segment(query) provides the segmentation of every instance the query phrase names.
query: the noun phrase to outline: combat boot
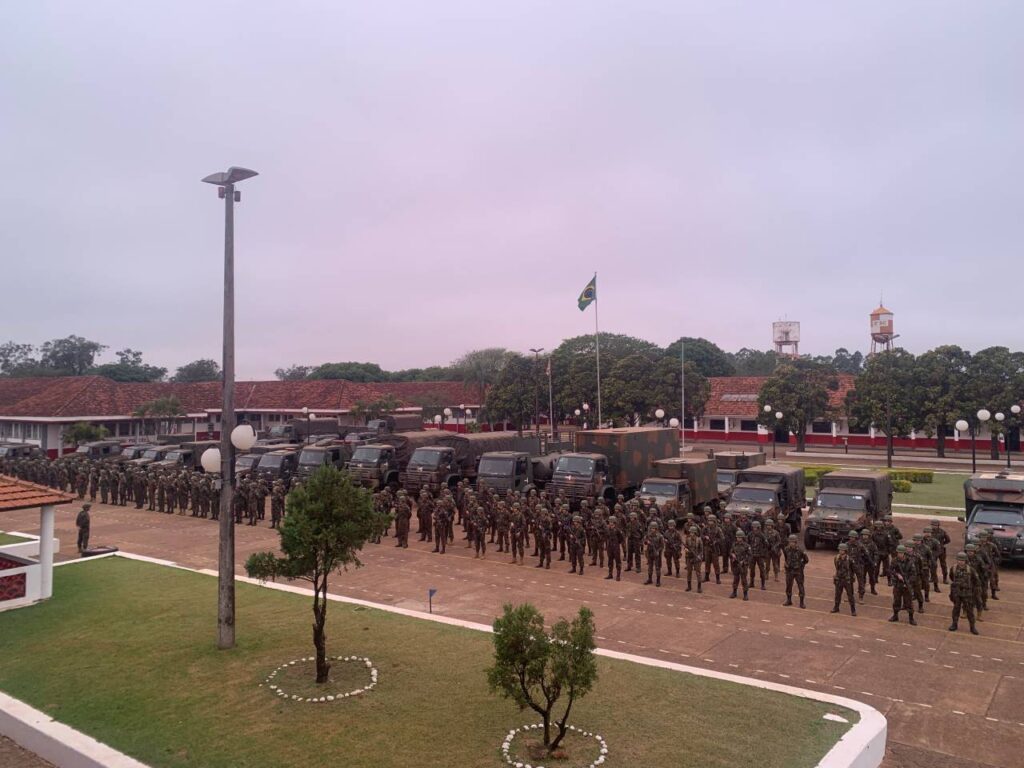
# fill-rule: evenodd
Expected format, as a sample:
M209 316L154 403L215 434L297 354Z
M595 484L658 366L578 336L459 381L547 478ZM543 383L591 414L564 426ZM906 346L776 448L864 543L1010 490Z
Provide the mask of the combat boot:
M978 635L980 634L974 625L971 625L970 630L971 634Z
M791 606L793 605L791 596L788 596L783 604L783 606Z
M613 579L613 575L611 571L609 571L609 572L605 578L605 580L609 580Z
M948 627L948 631L953 632L957 631L959 625L955 622Z
M857 615L855 607L851 605L851 616L855 616Z
M804 597L800 597L799 602L799 607L802 609L806 609Z
M992 589L991 599L995 600L999 599L996 593L997 593L998 590Z
M697 587L697 591L700 595L702 592L702 585L700 581L698 581Z
M894 612L892 616L890 617L888 621L891 622L897 623L899 622L899 618L898 613Z
M716 579L715 583L721 585L720 576L716 574Z
M743 599L744 601L748 601L749 599L747 590L744 590Z
M916 620L915 620L913 615L912 612L909 616L909 623L914 626L918 625L917 624Z
M731 599L735 599L737 596L737 590L734 589L731 593L730 596Z
M830 612L833 613L839 613L839 608L838 604L832 608Z

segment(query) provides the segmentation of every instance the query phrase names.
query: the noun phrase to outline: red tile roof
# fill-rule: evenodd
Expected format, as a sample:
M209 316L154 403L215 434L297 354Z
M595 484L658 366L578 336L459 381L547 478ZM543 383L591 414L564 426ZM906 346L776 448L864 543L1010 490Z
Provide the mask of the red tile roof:
M161 397L177 397L186 413L194 414L220 410L221 387L219 382L180 383L119 383L100 376L84 376L26 379L0 378L0 417L87 418L130 416L140 405ZM460 382L402 382L360 383L340 380L236 382L236 410L298 410L305 407L327 411L349 411L357 402L375 400L391 394L402 408L432 405L454 406L464 403L478 408L479 396L473 387L466 387Z
M706 416L730 416L755 419L758 415L758 396L768 377L713 377L709 379L710 395L704 410ZM842 409L847 392L853 389L855 377L848 374L838 374L839 388L829 393L830 407L837 409Z
M0 512L34 508L46 505L58 505L72 503L76 500L74 496L40 485L24 481L4 475L0 475Z

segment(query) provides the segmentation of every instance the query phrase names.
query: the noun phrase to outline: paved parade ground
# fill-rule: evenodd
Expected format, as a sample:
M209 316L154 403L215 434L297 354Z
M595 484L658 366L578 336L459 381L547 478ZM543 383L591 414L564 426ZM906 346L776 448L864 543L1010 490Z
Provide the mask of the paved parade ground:
M428 589L435 587L434 612L489 624L505 602L529 600L550 618L571 613L584 603L595 612L601 647L824 691L864 701L879 709L890 720L886 766L996 766L1018 768L1024 749L1024 569L1004 568L1001 573L1002 591L979 624L981 637L969 636L965 620L956 634L948 632L950 606L947 587L918 615L918 627L889 623L891 594L884 583L858 607L858 616L832 615L832 550L809 551L807 610L783 607L783 583L769 581L767 591L752 590L749 602L729 599L730 585L707 584L703 595L685 592L685 580L664 577L662 588L641 585L642 577L624 572L622 582L604 581L605 570L588 567L584 576L570 575L567 562L554 561L550 570L512 564L491 547L485 560L476 560L460 540L442 556L413 536L408 550L396 549L391 540L364 548L364 568L333 576L331 592L417 610L426 610ZM108 545L196 568L216 568L217 524L207 520L96 504L92 511L92 546ZM263 523L256 527L237 525L237 562L241 565L251 552L277 547L278 534ZM75 505L58 512L56 531L64 558L75 557ZM37 534L38 518L34 512L15 512L4 518L7 529ZM922 528L927 520L901 516L896 520L906 536ZM962 541L962 525L943 519L954 543ZM238 614L240 636L246 633L245 614ZM215 634L215 613L211 604L211 644Z

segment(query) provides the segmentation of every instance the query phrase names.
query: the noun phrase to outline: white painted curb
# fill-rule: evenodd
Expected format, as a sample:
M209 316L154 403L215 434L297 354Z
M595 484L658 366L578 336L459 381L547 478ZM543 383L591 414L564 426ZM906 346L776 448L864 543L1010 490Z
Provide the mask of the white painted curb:
M596 653L602 656L792 695L855 710L861 717L818 763L819 768L877 768L883 760L887 733L887 721L881 713L869 705L850 699L787 685L598 648ZM13 698L0 693L0 733L61 768L147 768L143 764L84 735ZM395 614L488 633L492 632L492 626L328 593L328 599L337 602L364 606ZM165 560L123 552L117 552L98 557L119 557L214 576L217 571L190 568ZM237 581L289 593L312 597L311 589L236 576ZM84 558L63 563L86 562L99 558ZM97 749L102 757L96 762Z
M59 768L147 768L144 764L74 729L55 720L15 698L0 693L0 733Z

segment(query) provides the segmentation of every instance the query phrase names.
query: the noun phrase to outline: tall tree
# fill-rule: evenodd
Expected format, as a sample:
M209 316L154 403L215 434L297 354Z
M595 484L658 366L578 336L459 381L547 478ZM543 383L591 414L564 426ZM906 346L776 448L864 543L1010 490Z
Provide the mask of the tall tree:
M734 374L740 376L768 376L774 371L777 364L777 357L773 350L763 351L747 348L741 348L737 353L730 355L730 360L733 366Z
M209 359L199 359L178 368L171 381L182 383L212 381L217 381L221 379L222 373L219 365L215 360Z
M487 391L485 406L489 419L513 422L521 435L523 423L528 423L534 411L539 381L534 361L518 353L511 352L506 355L505 363L492 386Z
M497 379L507 360L508 350L496 347L469 351L452 364L452 368L456 371L459 379L467 386L473 387L477 393L479 403L485 403L487 390Z
M859 351L850 352L844 348L838 348L835 352L832 363L835 370L839 373L857 375L863 370L864 358L863 354Z
M339 362L322 364L314 368L308 373L307 378L314 379L338 379L363 383L389 381L389 374L376 363L360 362Z
M146 419L152 419L154 423L154 432L158 434L161 420L170 420L175 417L182 416L185 412L178 398L173 396L164 396L141 404L134 410L132 415L140 420L142 432L146 431Z
M357 400L351 410L352 415L366 418L367 419L376 419L381 417L386 414L396 411L401 405L398 399L393 394L387 394L374 400Z
M293 381L307 379L314 368L312 366L296 365L292 365L286 368L279 368L275 370L275 376L278 380L287 381Z
M803 359L792 359L778 365L775 371L764 384L758 397L759 417L763 424L775 426L774 412L781 411L783 415L781 426L787 429L797 437L797 451L805 451L807 426L811 422L826 416L829 412L830 392L838 389L839 384L834 372L829 366ZM771 405L771 412L766 414L763 409L765 405Z
M517 606L505 604L502 615L493 623L494 665L487 670L488 683L491 690L516 703L520 710L530 708L542 717L544 745L550 754L557 750L568 730L568 719L575 701L590 692L597 680L598 674L595 653L595 628L592 611L583 606L571 623L564 618L557 620L548 633L545 629L543 615L530 603ZM555 723L559 733L553 739L551 732L553 710L564 694L566 698L565 708Z
M652 381L653 397L656 406L664 409L670 416L678 413L681 404L679 359L666 355L660 359L654 367L654 372ZM687 361L685 365L685 402L687 419L700 418L704 413L705 407L710 394L710 382L699 371L694 363Z
M166 368L144 364L141 351L126 348L115 353L118 359L118 363L108 363L95 366L88 371L91 375L99 375L120 382L150 382L162 380L167 372Z
M63 434L64 440L75 445L104 439L109 433L105 427L87 422L77 422L69 427Z
M685 344L685 359L693 363L702 376L709 378L734 375L735 371L734 366L728 354L715 344L704 338L683 337L668 346L665 351L666 355L678 360L680 356L680 345Z
M52 340L44 343L40 348L40 364L44 367L64 375L81 376L93 367L96 356L106 348L106 346L79 336L72 335L65 338Z
M870 357L861 375L857 377L855 388L848 393L846 399L846 408L848 416L855 425L880 428L886 433L887 465L892 466L894 438L907 436L922 421L916 362L914 356L902 348L875 354Z
M35 348L30 344L24 344L11 341L0 344L0 376L18 376L31 375L34 370L40 367L39 360L32 356Z
M967 411L966 419L977 427L976 412L981 409L986 409L992 414L1003 412L1007 414L1011 405L1021 400L1020 382L1024 377L1024 353L1011 351L1005 347L990 347L979 351L972 356L967 367L964 405ZM997 459L999 455L998 438L1005 428L993 418L988 423L991 436L990 450L992 459Z
M596 415L597 385L595 335L583 335L564 340L551 354L553 385L556 412L569 414L584 403L589 403ZM606 377L617 362L631 355L641 354L655 361L662 353L658 346L645 340L625 335L601 332L600 337L600 352L602 376Z
M321 684L329 680L330 665L327 660L326 631L328 582L332 572L349 567L362 567L357 554L369 538L384 532L388 526L385 516L375 511L370 492L353 484L347 474L327 464L318 470L305 482L292 490L287 499L287 513L280 527L280 546L283 556L267 551L250 555L245 564L248 575L263 581L280 577L310 581L313 586L313 638L316 654L316 683Z
M963 414L963 406L967 399L968 368L971 356L957 345L947 345L938 347L921 355L916 358L916 374L917 390L920 401L920 426L926 434L936 436L938 457L944 457L946 432Z
M611 366L604 383L604 406L605 416L621 417L630 425L636 417L644 418L660 405L660 392L656 384L657 362L642 354L634 353L617 361ZM680 376L676 365L676 380Z

